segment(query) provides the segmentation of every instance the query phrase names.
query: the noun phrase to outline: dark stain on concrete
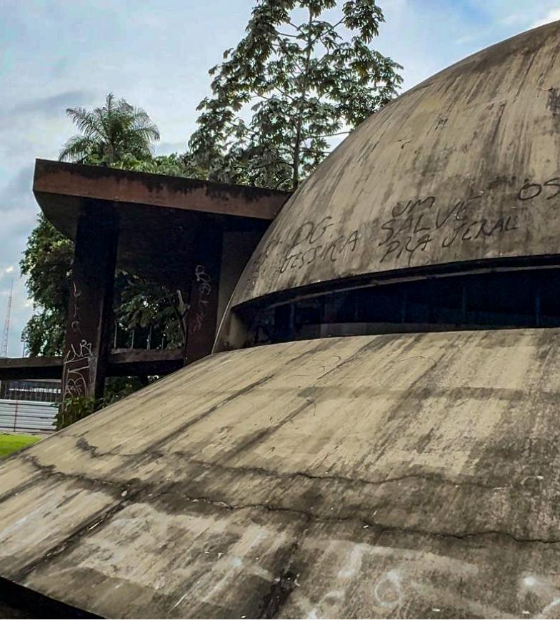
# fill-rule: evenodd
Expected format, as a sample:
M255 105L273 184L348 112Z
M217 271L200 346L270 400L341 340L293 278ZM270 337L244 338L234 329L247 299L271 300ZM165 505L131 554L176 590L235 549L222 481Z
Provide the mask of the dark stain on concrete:
M270 590L265 597L262 604L262 610L259 616L261 618L268 619L277 617L278 613L284 605L296 586L297 574L291 570L284 570L279 578L275 579L271 585Z
M35 175L35 183L52 174L57 174L63 171L76 176L98 181L110 179L118 183L129 181L139 182L150 192L157 192L168 191L181 194L188 194L198 190L205 190L206 194L221 200L227 200L233 198L241 198L249 202L259 201L264 197L277 197L286 200L290 197L291 193L285 191L239 185L232 185L187 178L117 169L106 166L94 166L38 159Z
M552 87L549 90L547 105L548 108L554 116L560 114L560 89Z

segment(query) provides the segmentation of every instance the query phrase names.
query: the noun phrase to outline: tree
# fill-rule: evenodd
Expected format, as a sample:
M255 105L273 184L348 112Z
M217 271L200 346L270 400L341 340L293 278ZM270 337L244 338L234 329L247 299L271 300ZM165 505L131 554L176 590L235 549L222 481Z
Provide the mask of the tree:
M74 247L73 242L62 235L41 213L38 218L38 224L29 237L20 266L21 273L27 277L26 285L35 309L22 334L30 355L56 356L63 353ZM114 300L115 325L121 335L116 343L120 346L129 346L133 343L132 332L136 334L136 346L146 346L150 341L150 348L178 347L184 344L184 305L181 293L120 270L115 277Z
M29 237L20 268L23 275L27 276L27 288L36 310L24 330L23 337L31 355L58 355L62 353L69 296L69 286L73 255L73 243L63 236L40 214L38 224Z
M206 171L209 177L218 180L295 190L299 184L326 156L335 137L346 133L393 98L401 81L397 71L403 67L369 47L385 17L374 0L346 0L339 7L336 0L257 0L244 37L237 47L224 52L224 62L212 69L212 96L203 100L197 108L201 111L197 129L190 139L186 159L190 165Z
M148 173L168 175L180 177L200 178L200 171L196 171L187 167L184 160L183 156L173 153L172 154L153 157L146 157L139 159L133 155L127 154L118 161L113 164L113 167L129 170Z
M60 158L82 163L98 165L102 164L114 167L181 176L186 170L181 158L176 155L152 157L152 141L159 139L159 132L145 111L133 107L123 99L118 100L109 93L103 107L89 111L82 108L71 108L66 111L82 133L69 139L61 151ZM63 351L73 254L73 243L56 230L41 213L37 226L30 235L20 266L22 274L27 276L27 288L36 310L24 330L23 337L31 355L60 355ZM155 337L150 338L153 346L180 346L182 342L182 323L183 303L179 294L130 274L118 272L115 284L115 316L122 333L137 330L147 332L150 323L150 336L155 328Z
M152 153L152 142L159 140L159 130L144 110L134 107L123 99L118 99L110 92L106 98L105 105L89 111L82 107L66 109L67 114L78 128L81 133L70 138L60 152L59 159L73 162L112 165L130 156L140 160L150 158Z

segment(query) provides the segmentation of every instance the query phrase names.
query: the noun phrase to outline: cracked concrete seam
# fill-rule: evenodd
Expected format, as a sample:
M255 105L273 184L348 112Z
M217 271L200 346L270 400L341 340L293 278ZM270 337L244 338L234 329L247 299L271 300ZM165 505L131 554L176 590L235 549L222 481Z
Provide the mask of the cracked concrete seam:
M491 536L505 537L519 544L542 544L553 545L560 544L560 539L524 538L518 537L508 532L493 530L455 534L447 532L437 532L412 528L405 528L384 525L358 517L333 517L316 515L306 511L259 503L252 503L236 505L230 504L221 500L215 500L202 496L196 497L181 495L183 500L194 503L199 502L233 511L255 509L260 509L269 512L289 513L296 514L308 519L310 523L355 523L371 529L380 536L387 533L401 533L407 535L414 535L462 540ZM165 490L159 496L166 495Z
M229 466L225 464L202 461L192 457L190 453L179 451L168 453L149 449L144 452L124 455L124 458L133 459L141 457L151 457L151 459L175 457L189 459L186 463L205 468L226 471L233 473L246 473L281 479L291 479L297 477L301 477L311 480L329 481L346 483L351 485L378 486L407 480L422 479L430 482L459 487L468 487L479 488L494 491L514 488L513 484L501 486L468 480L453 480L447 479L442 475L426 473L410 474L379 480L371 480L363 478L352 478L340 475L321 475L300 471L289 472L273 471L257 467ZM84 439L80 438L76 443L76 447L98 457L117 455L114 451L101 452Z
M322 515L299 509L261 503L234 504L204 496L194 496L164 489L154 492L153 483L143 483L137 480L135 484L125 485L108 480L93 480L83 476L74 476L52 471L55 466L42 466L35 457L25 456L37 468L45 468L50 474L60 478L84 484L90 487L110 487L113 493L117 491L122 496L125 491L127 496L109 509L102 512L102 517L92 524L90 519L53 549L61 548L59 552L48 551L39 563L46 561L54 552L57 557L64 551L69 541L76 539L103 524L115 513L130 505L134 499L150 505L170 494L190 503L203 503L229 511L262 510L272 513L281 513L294 514L304 518L310 527L313 523L353 523L365 528L371 528L378 540L382 535L394 533L467 541L478 538L494 536L507 538L518 544L540 544L553 545L560 544L560 539L553 539L520 537L508 532L493 530L460 533L438 532L416 528L405 528L390 526L360 517L349 516L341 517Z

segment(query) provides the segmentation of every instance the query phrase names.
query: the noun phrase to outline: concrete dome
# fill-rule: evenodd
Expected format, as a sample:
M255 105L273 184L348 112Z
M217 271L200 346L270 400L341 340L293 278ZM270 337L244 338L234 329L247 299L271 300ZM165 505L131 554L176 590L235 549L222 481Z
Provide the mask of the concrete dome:
M411 268L422 268L426 274L443 265L559 254L560 221L556 216L560 205L560 64L560 27L555 23L520 35L467 58L412 89L363 123L334 151L288 202L253 256L233 298L233 306L270 294L320 283L325 291L348 279L398 271L403 275Z
M4 617L3 599L28 608L29 617L84 617L56 606L47 616L31 595L32 591L102 617L253 618L557 618L560 611L558 488L560 484L560 431L558 423L560 329L350 337L281 344L227 352L203 359L0 463L0 615Z
M560 328L369 335L288 342L224 352L197 362L0 463L0 616L6 604L35 617L44 612L74 617L84 612L109 617L428 617L558 617L560 606L559 565L560 403ZM444 265L478 265L556 255L560 193L558 172L560 105L560 26L555 23L475 55L408 93L356 130L292 199L257 252L234 296L233 306L314 286L329 291L390 270L403 280L413 269L430 276Z

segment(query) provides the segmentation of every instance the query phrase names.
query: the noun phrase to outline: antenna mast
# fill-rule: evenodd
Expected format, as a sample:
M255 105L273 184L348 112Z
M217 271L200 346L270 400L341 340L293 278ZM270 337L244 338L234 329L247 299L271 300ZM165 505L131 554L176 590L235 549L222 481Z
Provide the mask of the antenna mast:
M12 302L13 294L13 285L14 281L12 280L11 284L10 293L7 304L6 316L5 320L3 337L1 349L0 356L6 359L8 351L8 344L10 328L10 319Z

